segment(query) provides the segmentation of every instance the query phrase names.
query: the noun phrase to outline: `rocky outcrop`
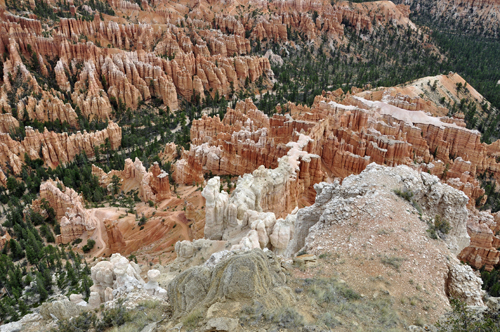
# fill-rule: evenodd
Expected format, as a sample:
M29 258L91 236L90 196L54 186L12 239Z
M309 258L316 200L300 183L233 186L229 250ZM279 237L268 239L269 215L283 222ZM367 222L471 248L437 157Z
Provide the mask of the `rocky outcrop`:
M189 151L182 150L182 159L174 165L174 178L177 183L189 184L202 181L202 174L211 173L217 175L241 175L252 172L261 165L270 168L278 168L278 159L286 155L294 144L298 141L300 136L296 133L313 126L313 124L307 125L282 116L275 116L270 119L262 112L258 110L251 99L237 102L235 109L228 109L222 122L218 116L212 117L203 116L201 120L194 120L191 129L191 138L192 144ZM312 149L312 144L304 149Z
M175 278L168 286L168 296L173 308L174 319L200 308L204 313L207 309L216 314L221 305L228 309L232 306L245 304L254 305L256 300L267 309L277 308L285 304L293 302L293 296L290 289L285 284L286 278L279 261L270 251L263 251L258 248L249 252L231 255L209 265L193 267L185 271Z
M1 114L0 115L0 133L14 133L19 126L19 123L16 118L13 117L11 113L3 113Z
M65 165L74 160L76 156L84 152L90 158L94 157L95 148L105 144L108 139L113 150L117 149L121 144L121 129L115 122L110 122L107 128L103 130L90 133L85 131L70 135L66 133L59 134L54 132L49 132L47 129L42 133L30 127L26 127L26 137L21 142L15 141L11 138L9 134L0 133L0 162L4 168L7 162L14 174L19 175L21 171L23 161L26 153L33 160L38 159L42 159L47 167L55 168L59 165Z
M22 119L26 116L31 120L36 120L40 122L54 122L58 119L62 123L66 122L71 126L76 128L78 126L77 115L75 111L69 103L65 103L58 97L50 94L44 91L40 100L30 96L18 103L18 119Z
M154 201L161 201L171 197L170 187L168 175L165 171L160 168L158 163L156 161L147 173L151 175L149 179L147 177L143 178L143 182L148 182L152 192L151 193L147 193L143 191L144 199L149 198Z
M319 163L319 158L304 151L311 141L307 136L301 136L299 142L290 145L291 148L287 155L279 159L279 166L275 169L267 169L262 165L251 174L246 174L238 179L235 190L230 196L225 192L220 192L220 180L218 176L209 180L202 193L206 200L205 237L215 240L224 239L234 244L233 249L272 248L273 243L278 245L277 249L281 250L286 244L285 233L290 235L290 231L285 231L287 222L276 218L284 218L297 207L302 196L306 195L310 187L322 178ZM275 233L272 243L270 237Z
M94 230L98 224L98 220L87 210L83 206L83 198L71 188L64 187L63 183L50 180L42 183L40 187L40 198L31 202L34 209L43 212L44 200L55 210L57 220L60 222L61 232L56 238L57 243L66 244L80 237L85 232Z
M40 310L40 314L45 320L50 320L54 317L59 320L69 319L73 317L78 316L82 311L80 307L63 296L62 298L51 302L46 302L41 305Z
M449 298L459 299L460 300L471 306L484 306L483 299L482 299L484 291L480 291L483 283L481 278L477 277L471 267L467 265L455 264L450 266L448 276L446 280L446 292Z
M4 234L0 236L0 248L3 248L9 242L11 238L10 234L5 232ZM2 228L2 232L4 232L3 230Z
M347 177L342 183L336 182L332 184L322 183L315 186L318 193L315 202L312 206L300 209L297 213L293 238L285 252L285 256L291 256L302 250L315 254L334 251L340 253L346 249L354 258L362 252L370 259L375 252L379 253L382 265L388 265L386 259L391 256L390 249L398 247L409 255L399 254L401 265L397 267L401 278L415 277L407 267L419 267L426 276L426 281L435 280L437 284L435 301L442 301L445 289L447 296L461 298L471 305L483 305L482 300L481 279L475 275L470 267L462 265L454 256L468 246L470 241L466 227L468 212L466 206L467 198L462 192L440 182L437 177L402 166L391 168L372 163L360 174ZM421 220L436 219L438 215L449 223L450 229L448 233L440 235L440 239L430 240L426 234L428 225ZM395 190L407 193L408 201L395 195ZM371 264L369 269L381 272ZM404 225L401 231L394 229Z
M89 303L90 307L98 307L100 304L125 296L129 293L140 291L144 291L155 297L162 298L166 297L166 291L157 285L156 279L158 276L157 270L152 270L148 271L149 282L146 284L140 276L141 270L137 264L118 254L113 254L109 261L101 261L91 268L91 274L93 285L90 289L91 293Z
M139 197L145 202L151 201L158 202L166 199L170 197L170 187L168 173L162 170L156 161L147 172L146 169L137 157L133 163L131 159L125 159L125 166L123 171L119 171L113 170L106 174L102 169L94 165L92 167L92 173L98 177L100 185L108 189L108 191L112 191L112 179L115 175L120 178L120 188L127 192L133 189L139 189Z
M497 250L500 248L500 237L496 234L500 228L499 217L498 213L492 215L486 211L480 212L474 209L472 214L470 213L467 223L468 234L471 236L471 242L469 246L463 249L459 256L460 259L467 262L475 268L477 269L484 268L489 271L493 270L494 266L498 264L500 259L500 251Z
M294 236L286 250L286 255L290 256L299 251L302 247L307 246L307 237L310 231L311 227L320 228L326 223L330 225L337 223L341 223L351 215L349 199L356 196L376 193L371 188L371 183L384 184L383 191L399 190L408 193L416 207L421 210L423 220L427 216L433 219L437 215L448 222L451 228L448 234L443 236L449 250L456 255L470 244L470 238L467 232L466 223L468 216L468 211L466 207L467 199L464 193L440 182L438 178L425 173L420 173L405 166L390 168L377 165L373 163L363 172L359 175L346 178L341 185L337 182L333 184L320 183L314 186L317 192L315 204L298 211L296 220Z
M177 150L177 146L175 143L171 142L166 144L164 150L158 154L159 158L161 159L162 163L166 163L168 162L172 163L177 157L178 155Z

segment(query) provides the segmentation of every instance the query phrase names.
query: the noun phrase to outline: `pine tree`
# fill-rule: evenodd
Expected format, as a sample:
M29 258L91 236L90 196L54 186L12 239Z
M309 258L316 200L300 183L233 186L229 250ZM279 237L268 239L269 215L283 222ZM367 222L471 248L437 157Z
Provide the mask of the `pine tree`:
M37 282L36 280L37 286L37 291L39 295L39 302L41 303L45 301L48 297L48 292L45 288L45 281L41 274L39 272L37 275Z

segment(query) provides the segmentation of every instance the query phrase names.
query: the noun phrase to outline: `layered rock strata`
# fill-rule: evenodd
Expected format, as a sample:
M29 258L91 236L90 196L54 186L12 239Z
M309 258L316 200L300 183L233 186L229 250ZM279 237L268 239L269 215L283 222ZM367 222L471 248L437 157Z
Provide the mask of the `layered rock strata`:
M285 285L286 278L280 263L270 251L263 251L258 248L249 252L237 254L227 257L221 257L208 265L197 266L187 270L176 277L168 286L168 297L173 309L174 318L178 318L197 309L205 311L207 307L211 312L223 311L221 307L231 310L231 306L239 302L248 302L251 306L258 300L259 304L269 310L275 309L287 303L289 304L294 301L291 289Z
M209 180L202 193L206 200L205 238L217 240L223 239L235 244L232 248L276 248L278 251L286 246L291 236L290 228L291 220L282 220L299 205L300 198L308 191L312 184L322 179L322 173L320 169L319 157L305 151L311 141L309 137L301 135L298 143L288 143L292 146L287 155L279 159L279 166L275 169L267 169L262 165L251 174L246 174L238 179L235 190L230 196L225 192L220 190L220 179L216 177Z
M108 173L106 173L100 168L92 164L92 174L98 177L101 186L106 187L111 193L113 184L112 183L113 176L116 176L120 178L120 190L129 191L132 189L139 188L139 197L145 202L151 201L158 202L166 199L170 197L170 187L168 173L162 170L156 161L147 172L146 169L137 157L133 163L131 159L125 159L125 166L123 171L119 171L113 170Z
M110 122L107 128L103 130L90 133L85 131L70 135L66 133L60 133L50 132L46 129L42 133L30 127L26 127L26 137L20 142L13 140L8 133L0 133L0 162L5 169L9 167L15 175L19 175L21 171L24 158L26 153L33 160L38 159L42 159L47 167L55 168L59 165L65 165L74 160L76 156L84 152L90 158L94 158L95 148L99 147L109 141L111 147L114 151L119 148L121 144L121 129L115 122Z
M84 208L82 196L77 193L71 188L65 187L61 182L57 182L49 179L41 184L40 189L40 198L33 201L32 206L35 211L46 213L43 209L45 202L55 210L57 220L60 224L61 234L57 235L56 239L57 243L66 244L80 237L85 232L94 230L97 226L99 222L90 211Z

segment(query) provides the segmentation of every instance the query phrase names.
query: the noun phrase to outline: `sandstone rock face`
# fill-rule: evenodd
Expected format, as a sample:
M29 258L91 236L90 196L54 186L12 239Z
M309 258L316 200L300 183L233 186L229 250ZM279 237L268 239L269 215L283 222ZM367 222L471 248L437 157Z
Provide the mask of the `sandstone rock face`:
M15 131L19 126L19 122L13 117L11 113L4 113L0 114L0 132L3 133L10 133Z
M110 122L107 128L101 131L97 131L92 133L82 132L78 132L72 135L65 133L59 134L46 130L42 133L29 127L26 127L26 136L23 141L19 142L12 139L9 134L0 133L0 162L4 168L7 161L12 168L15 175L19 175L22 168L22 162L26 152L31 159L42 159L47 167L55 168L59 165L65 165L73 160L79 154L83 152L90 158L94 157L94 147L99 147L105 143L108 138L112 149L117 149L121 144L121 129L115 122Z
M229 109L222 122L217 116L213 118L205 116L201 119L193 121L191 132L192 145L190 151L182 151L182 159L175 163L173 176L177 183L189 184L203 182L202 173L210 173L218 175L241 175L252 172L262 165L268 168L278 168L278 159L288 154L295 145L304 145L299 148L311 152L314 143L296 133L305 128L309 128L313 126L293 121L282 116L275 116L270 119L255 107L251 100L239 101L234 110ZM311 154L310 158L301 158L300 167L299 182L303 182L306 189L312 188L311 184L321 180L323 174L320 168L319 158Z
M9 233L5 233L4 235L0 236L0 248L4 249L2 248L10 241L11 237Z
M153 295L162 298L166 295L166 291L161 288L151 280L147 285L140 276L141 269L138 265L119 254L113 254L109 261L101 261L91 268L91 276L94 283L90 291L97 293L99 298L93 298L93 304L103 303L126 295L131 292L144 290ZM149 275L156 275L157 273L153 270ZM89 299L89 305L92 303Z
M41 122L55 122L57 119L63 123L66 122L71 126L78 127L77 119L77 115L75 111L69 103L65 103L57 96L43 91L42 98L38 100L31 96L28 97L18 102L18 119L22 120L27 114L27 118Z
M285 284L286 279L279 262L271 252L256 249L252 251L233 255L226 259L222 260L213 267L197 266L189 269L177 276L168 286L168 294L169 300L172 305L175 317L191 312L197 308L205 308L217 305L226 300L230 306L239 303L249 303L251 306L256 299L267 308L271 309L293 301L291 291Z
M168 174L160 168L158 163L156 161L147 172L140 159L136 158L134 162L129 158L125 160L125 166L123 171L117 171L113 170L106 174L102 169L94 165L92 168L92 173L97 176L101 185L111 191L111 182L114 175L118 176L121 180L121 189L127 191L131 190L135 187L139 187L139 197L145 202L151 201L156 202L164 200L171 196Z
M468 207L473 208L475 200L485 194L475 176L479 170L496 169L494 158L494 143L490 146L480 143L478 133L466 129L460 119L437 118L424 114L421 110L438 113L440 109L431 101L421 99L411 86L405 90L356 91L354 96L340 92L326 93L317 97L311 108L299 106L290 103L284 108L290 112L287 116L276 115L270 119L257 110L251 101L239 102L233 110L228 110L223 120L206 117L193 122L191 133L192 145L190 151L182 151L182 158L174 166L174 178L177 182L189 184L202 181L201 173L211 172L215 174L240 174L251 173L261 164L269 168L278 168L278 159L290 153L290 147L302 137L297 132L305 132L311 139L305 150L320 157L322 167L332 177L344 177L362 172L371 162L393 166L405 164L422 171L428 171L444 180L451 186L464 192L468 198ZM230 240L238 238L227 234L242 234L242 229L249 228L236 248L250 248L269 245L277 252L282 252L294 234L293 223L270 221L259 226L238 216L233 226L219 216L241 214L227 210L230 204L228 195L218 192L218 183L209 183L206 189L207 206L206 233L208 238ZM470 261L479 257L478 262L487 261L489 267L496 259L496 254L491 245L478 238L475 243L482 243L482 248L463 255ZM314 171L302 172L307 185L305 195L310 203L314 198L312 185L321 181ZM437 80L439 89L446 92L460 78L450 75L426 79L430 81ZM456 255L463 249L466 235L460 234L456 243L449 243ZM285 207L286 212L276 217L284 218L295 207L284 202L276 205ZM429 210L429 218L434 218L438 211ZM306 165L301 161L300 168L308 169ZM263 208L261 212L278 212ZM266 216L260 216L256 219L264 220ZM421 163L415 166L414 160ZM288 192L295 191L291 186Z
M485 211L481 212L473 210L467 221L467 226L468 232L471 238L471 242L469 246L463 249L459 256L460 259L467 262L477 269L484 268L489 271L493 270L493 267L500 261L500 253L498 249L500 246L500 239L498 235L495 235L500 227L498 213L493 216L489 213Z
M161 159L162 163L173 162L178 155L177 152L177 147L175 143L171 142L166 144L164 150L158 155Z
M98 226L98 220L87 210L83 206L83 198L71 188L64 187L62 183L50 179L41 184L40 189L40 198L32 202L33 210L41 210L44 199L52 207L56 213L56 217L60 223L61 229L61 234L57 235L56 239L57 243L66 244L80 237L85 231L92 231ZM62 187L62 190L57 187Z

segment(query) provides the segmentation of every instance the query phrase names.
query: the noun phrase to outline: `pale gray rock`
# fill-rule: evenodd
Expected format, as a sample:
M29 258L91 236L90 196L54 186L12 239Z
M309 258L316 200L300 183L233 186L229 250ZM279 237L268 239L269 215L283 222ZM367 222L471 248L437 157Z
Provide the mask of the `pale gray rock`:
M264 57L268 58L271 64L279 66L282 66L284 62L281 56L273 53L274 52L270 49L268 50L267 50L264 56Z
M25 326L34 325L40 325L40 324L43 319L43 318L40 314L36 313L31 313L33 314L28 314L24 316L21 320L2 325L0 325L0 332L20 332L25 330Z
M100 306L101 302L101 298L98 292L91 292L89 298L88 304L90 308L96 308Z
M206 323L204 331L209 332L221 331L222 332L236 332L240 330L240 327L238 323L238 319L223 317L216 317L218 318L213 318L211 319Z
M279 211L280 207L286 205L286 195L290 181L296 178L300 162L319 157L303 150L313 140L308 136L300 134L297 142L291 142L286 145L290 148L286 156L279 159L278 167L274 169L268 169L261 165L250 174L245 174L239 177L235 189L230 196L225 192L220 190L220 177L215 177L209 180L202 193L206 200L205 238L215 240L224 240L234 245L230 250L251 250L255 248L270 248L280 253L284 251L293 235L294 222L292 217L280 221L276 227L276 215L268 210ZM273 200L268 199L273 196Z
M144 290L147 284L147 290L150 295L164 297L167 292L159 286L156 280L146 284L140 275L141 269L137 264L118 254L112 254L110 261L101 261L91 268L91 274L94 284L91 288L91 292L97 293L100 299L99 304L95 295L91 294L92 302L89 299L89 305L92 307L104 302L108 302L136 291ZM154 278L158 279L160 272L156 270L148 271L149 279Z
M272 252L268 250L255 249L249 252L241 252L222 260L213 267L201 266L192 267L176 277L168 286L168 298L173 308L174 316L179 317L190 312L196 308L207 308L220 301L232 301L237 302L258 300L261 304L271 309L281 305L293 302L293 296L291 290L285 284L286 278L280 264Z
M482 288L483 281L477 276L475 274L471 267L467 265L457 264L451 265L450 263L448 277L446 284L447 287L446 292L449 297L459 299L463 301L470 306L484 306L483 299L484 292Z
M141 331L142 332L155 332L157 329L157 322L152 322L154 323L151 323L145 326Z
M83 295L81 294L71 294L69 298L72 303L77 304L81 302L82 300L83 302Z
M51 319L55 317L59 320L69 319L69 318L77 316L81 313L81 309L77 305L66 298L62 299L51 302L45 302L41 305L40 310L40 314L43 318L47 320Z

